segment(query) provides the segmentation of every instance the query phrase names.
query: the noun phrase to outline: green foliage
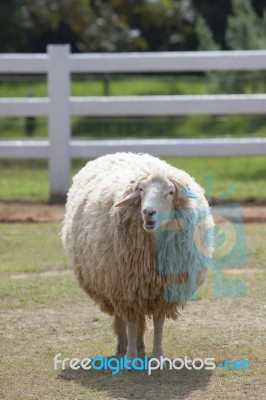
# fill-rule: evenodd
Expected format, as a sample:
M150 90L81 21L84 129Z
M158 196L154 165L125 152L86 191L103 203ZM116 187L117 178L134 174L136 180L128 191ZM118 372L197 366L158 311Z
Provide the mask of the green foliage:
M136 1L130 0L126 1L118 0L63 0L56 2L49 0L12 0L0 4L0 52L44 52L48 43L70 43L73 51L105 51L179 50L191 46L190 39L193 34L192 12L189 6L182 7L182 3L174 0L140 0Z
M243 28L242 40L245 40L245 36L256 35L260 31L265 38L266 17L261 14L266 0L252 0L252 6L245 0L236 2L229 0L220 0L216 3L212 0L92 0L61 0L56 2L52 0L11 0L0 2L0 52L44 52L48 43L70 43L73 51L133 51L196 50L198 29L195 25L195 16L201 14L213 33L215 41L223 48L228 48L226 41L238 41L239 23L232 23L232 35L225 34L225 27L228 16L233 10L234 14L242 13L242 19L245 24L245 16L249 15L249 29ZM262 30L258 25L258 14L262 20ZM253 40L246 39L246 42L253 48ZM206 46L212 49L213 43L207 41ZM253 21L250 17L253 12ZM207 29L203 25L202 30ZM263 38L260 46L263 46ZM233 33L234 29L237 34Z
M134 50L143 51L176 50L183 49L189 45L190 37L193 33L193 27L191 17L191 13L189 8L182 8L180 2L172 0L145 0L131 1L113 0L109 1L100 0L91 2L87 17L87 24L83 35L81 35L78 46L81 51L130 51Z
M208 51L215 50L220 50L220 44L216 43L213 37L213 34L205 19L199 14L197 17L196 25L195 28L199 42L198 49L201 50L210 50Z
M226 37L227 43L230 48L235 50L239 49L243 50L254 49L266 49L266 10L264 11L264 15L262 18L257 15L253 8L250 0L232 0L233 14L229 16L227 22Z
M207 27L208 26L215 41L217 43L221 46L221 50L226 48L225 39L225 29L227 17L231 10L231 0L221 0L217 1L209 0L191 0L196 16L195 26L198 42L200 42L198 35L197 28L200 16L202 16L206 22ZM211 48L202 47L202 50L211 49ZM204 41L203 44L204 47ZM201 45L201 43L198 44Z
M232 14L228 17L227 22L225 35L227 48L234 50L253 50L266 49L266 9L261 17L255 12L252 6L251 0L232 0ZM213 72L207 74L210 84L210 91L221 93L245 93L264 92L266 87L265 82L266 75L265 71L245 72L240 71L238 72L230 72L225 74L220 72ZM197 18L196 30L198 37L200 50L214 50L219 49L219 45L214 41L213 33L202 16L200 14Z
M20 49L24 48L26 41L27 37L26 32L28 28L28 19L26 14L20 9L18 0L11 0L7 1L0 1L0 38L1 36L0 45L0 52L11 52Z
M112 5L113 2L107 2L98 1L96 2L90 2L95 4L89 8L88 8L86 16L86 23L83 31L79 38L77 45L80 51L104 52L121 51L141 50L145 49L145 42L140 38L139 30L131 30L123 16L116 13Z
M232 13L227 17L226 32L226 44L227 48L234 50L261 49L265 49L266 45L266 8L264 11L262 17L257 14L252 6L251 0L232 0ZM205 50L213 50L220 48L220 44L215 42L213 33L205 19L200 13L197 17L196 29L199 42L199 48Z
M0 52L40 52L45 51L46 44L51 43L71 43L75 51L76 48L75 43L76 39L83 31L85 22L84 15L86 15L87 4L87 0L63 0L56 2L49 0L11 0L0 5L0 35L1 39L0 48Z

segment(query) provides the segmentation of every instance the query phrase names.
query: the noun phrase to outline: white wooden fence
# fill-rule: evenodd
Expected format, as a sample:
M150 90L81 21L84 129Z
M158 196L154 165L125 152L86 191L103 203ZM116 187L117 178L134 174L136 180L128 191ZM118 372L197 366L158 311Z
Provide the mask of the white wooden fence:
M0 116L48 116L49 124L49 140L0 141L0 158L16 158L49 159L50 194L52 198L65 197L70 181L71 158L80 158L95 157L109 152L124 151L147 152L158 156L223 155L257 155L266 154L266 139L259 138L233 139L163 139L109 140L71 140L70 119L72 115L101 116L135 116L168 115L209 114L217 115L224 114L266 114L266 94L242 95L197 95L90 97L70 97L70 73L113 73L203 71L251 70L266 69L266 51L185 52L94 54L70 54L69 45L48 45L47 54L0 54L0 74L47 74L49 98L0 98Z

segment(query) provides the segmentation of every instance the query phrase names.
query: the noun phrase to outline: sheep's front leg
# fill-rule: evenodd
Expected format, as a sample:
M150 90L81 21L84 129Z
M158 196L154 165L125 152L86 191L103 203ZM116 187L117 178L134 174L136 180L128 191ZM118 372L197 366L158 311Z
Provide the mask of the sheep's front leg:
M126 354L127 358L131 360L137 357L137 346L138 326L138 316L137 316L129 321L128 320L127 327L127 333L128 343L127 352Z
M139 314L138 328L137 343L137 349L138 355L142 355L141 356L145 354L145 346L144 335L146 327L146 320L145 315L141 314Z
M152 356L153 358L157 358L159 359L163 354L162 348L163 328L165 317L166 316L155 316L154 314L153 318L154 328L154 338Z
M114 322L113 325L114 331L117 336L117 344L116 357L122 357L126 354L127 348L127 338L126 327L125 323L122 318L116 315L114 318Z

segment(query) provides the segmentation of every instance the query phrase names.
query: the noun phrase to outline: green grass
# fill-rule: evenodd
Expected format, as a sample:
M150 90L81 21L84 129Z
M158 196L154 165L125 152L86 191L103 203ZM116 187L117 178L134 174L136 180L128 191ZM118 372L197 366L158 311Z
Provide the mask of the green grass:
M178 168L184 169L196 179L205 189L208 198L223 199L227 200L231 199L240 200L262 200L266 200L266 189L265 184L266 168L265 157L212 157L200 158L197 157L193 158L167 158L168 162Z
M264 115L248 116L234 115L236 116L204 116L146 117L72 117L71 121L72 131L72 137L77 138L99 139L110 138L155 138L159 137L168 138L193 138L216 137L266 137L266 119ZM38 138L44 138L48 137L48 121L46 117L36 117L34 120L34 133L31 137L27 135L26 120L22 117L6 117L0 119L0 139L15 139Z
M8 283L4 280L0 282L0 292L3 299L3 306L10 309L27 308L27 309L33 306L43 305L47 306L60 305L65 306L72 303L74 301L80 301L81 295L79 288L75 283L74 277L68 273L66 276L58 274L55 279L55 276L33 277L12 279ZM55 284L59 279L60 285ZM13 296L15 292L17 296Z
M62 252L62 247L59 235L59 226L51 223L47 223L42 225L34 224L14 224L12 227L8 224L0 224L1 231L0 254L0 274L12 274L29 273L53 271L61 271L67 267L67 262ZM54 262L51 264L51 259Z
M213 274L210 274L200 301L189 303L176 322L166 321L164 335L165 356L171 358L182 357L197 358L214 357L216 363L231 359L247 359L250 363L250 371L227 371L217 368L213 371L202 371L172 370L156 371L149 377L146 372L122 372L115 376L108 372L73 370L69 368L53 370L53 358L58 353L62 353L62 358L109 356L114 353L115 343L111 328L111 318L101 313L95 305L80 290L72 273L68 272L59 236L60 224L0 224L1 236L0 247L1 349L0 373L1 377L1 399L12 400L40 399L47 400L53 399L104 400L125 399L162 400L166 398L173 400L205 400L234 398L249 399L263 399L265 376L263 371L265 338L263 302L266 274L265 270L266 250L264 243L266 224L253 224L245 226L249 251L249 262L237 276L232 269L225 271L225 279L238 279L248 287L248 296L243 298L215 298L212 285ZM146 337L147 354L151 352L153 332L150 321Z
M185 170L193 176L206 189L207 197L211 198L231 200L266 200L266 194L265 178L266 174L266 165L264 157L230 157L232 158L221 157L187 158L182 157L178 158L167 158L167 161L174 166ZM46 161L6 161L2 160L0 163L0 200L11 201L49 201L48 165ZM73 174L77 173L80 168L85 164L86 160L74 160L72 170Z
M47 96L48 91L47 89L46 78L43 76L0 76L0 97L24 97L31 96L42 97Z
M92 117L73 117L72 122L72 133L74 137L91 138L135 138L140 137L144 138L153 137L163 137L167 138L171 137L186 138L215 137L266 137L266 119L264 115L248 116L250 115L216 116L205 116L147 117L104 117L100 118Z
M162 75L148 75L144 76L132 75L120 75L116 76L106 75L100 76L83 75L79 76L74 76L71 82L71 95L76 96L96 96L109 95L113 96L124 95L138 95L183 94L204 94L207 90L207 83L206 78L198 76ZM47 96L48 91L46 82L44 77L23 77L19 76L11 77L6 76L0 80L0 97L22 97L33 96L40 97Z
M72 137L77 138L99 139L110 138L153 138L160 137L167 138L171 137L176 138L193 138L216 137L266 137L266 119L264 115L248 116L235 115L237 116L204 116L146 117L72 117L71 121L72 131ZM22 117L4 117L0 119L0 139L15 139L38 138L44 138L48 137L48 122L46 117L36 117L34 120L34 134L31 136L27 135L26 120Z
M44 201L48 201L49 197L48 164L46 161L30 161L0 160L0 200L17 200Z
M0 139L26 139L44 138L48 137L48 119L45 117L38 117L34 118L34 124L35 128L33 137L26 135L26 119L22 117L4 117L0 119Z

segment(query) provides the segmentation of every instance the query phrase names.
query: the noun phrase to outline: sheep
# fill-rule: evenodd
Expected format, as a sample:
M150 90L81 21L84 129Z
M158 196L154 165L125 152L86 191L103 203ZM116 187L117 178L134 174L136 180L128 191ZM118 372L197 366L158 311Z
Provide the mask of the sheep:
M113 326L117 339L116 357L125 356L130 360L145 352L144 334L146 327L146 317L153 317L154 335L152 357L159 358L163 355L162 344L164 318L176 319L180 310L204 280L208 269L211 268L211 244L213 220L203 190L190 175L149 154L117 153L103 156L87 163L74 178L72 186L67 196L66 211L62 229L62 241L80 286L96 303L102 311L114 317Z

